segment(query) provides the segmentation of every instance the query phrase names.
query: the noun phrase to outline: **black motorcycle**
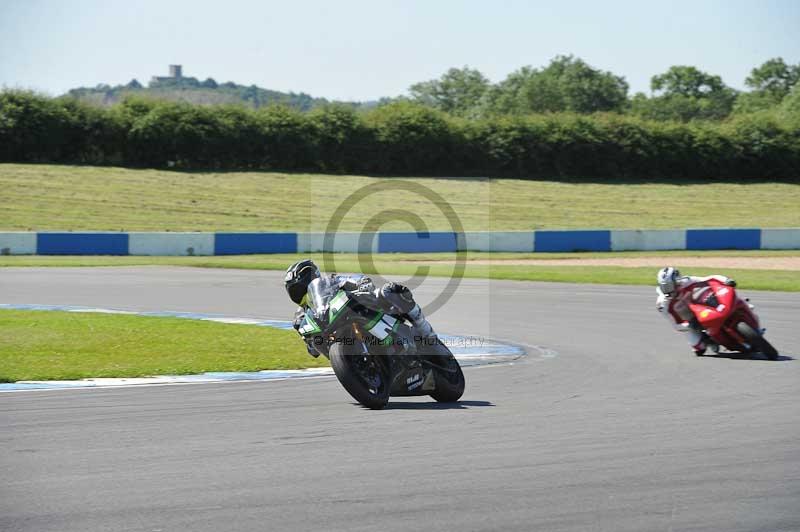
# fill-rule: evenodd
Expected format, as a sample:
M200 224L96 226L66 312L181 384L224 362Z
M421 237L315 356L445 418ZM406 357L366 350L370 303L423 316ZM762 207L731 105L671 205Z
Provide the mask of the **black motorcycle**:
M460 365L446 345L437 338L415 337L403 314L392 313L393 309L377 310L361 303L352 294L340 289L328 276L313 280L308 289L308 309L297 331L311 343L317 351L328 357L339 381L355 400L371 409L383 409L391 396L416 396L429 395L439 402L455 402L463 395L465 381Z

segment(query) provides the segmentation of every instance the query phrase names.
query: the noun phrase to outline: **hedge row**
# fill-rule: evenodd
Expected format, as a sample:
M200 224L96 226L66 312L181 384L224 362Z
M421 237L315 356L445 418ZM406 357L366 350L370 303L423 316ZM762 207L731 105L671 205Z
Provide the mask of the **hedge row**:
M557 114L473 121L459 120L429 108L405 102L380 107L366 113L357 113L350 108L331 106L304 114L280 106L252 111L236 107L211 107L133 99L106 110L87 106L70 99L51 99L27 92L7 91L0 93L0 162L47 162L197 169L246 169L287 170L394 175L482 175L533 178L584 177L601 178L797 178L800 174L800 120L780 119L768 113L746 115L721 123L665 123L612 114L583 115Z

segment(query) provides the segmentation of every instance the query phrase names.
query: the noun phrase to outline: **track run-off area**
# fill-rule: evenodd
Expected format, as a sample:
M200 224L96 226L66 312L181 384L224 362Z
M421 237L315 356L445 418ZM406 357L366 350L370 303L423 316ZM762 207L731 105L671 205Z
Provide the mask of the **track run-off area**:
M334 378L164 386L35 391L0 394L0 471L0 531L338 530L644 530L775 531L800 529L800 332L800 294L739 290L755 304L769 339L784 355L777 361L728 355L697 358L654 308L654 288L464 279L444 306L429 318L442 333L504 340L536 352L546 348L558 356L528 356L511 363L464 369L468 386L460 404L444 405L425 398L394 398L383 412L359 408ZM119 267L115 268L5 268L0 274L0 303L81 306L151 312L164 310L270 319L289 319L294 309L282 289L282 272L164 267ZM424 305L440 293L448 280L429 277L413 292Z

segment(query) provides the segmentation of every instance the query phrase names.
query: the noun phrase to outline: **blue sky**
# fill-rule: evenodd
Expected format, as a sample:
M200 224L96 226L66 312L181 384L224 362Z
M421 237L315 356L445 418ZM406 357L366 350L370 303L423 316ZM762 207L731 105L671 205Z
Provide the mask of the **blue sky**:
M151 0L0 0L0 86L30 88L57 95L73 87L124 83L135 77L145 83L153 75L165 75L169 63L183 64L185 75L313 94L333 99L364 100L403 94L412 83L437 77L450 67L470 65L496 82L523 65L542 66L557 54L574 54L596 67L624 76L634 91L649 91L649 78L676 64L689 64L721 76L730 85L740 89L751 68L772 57L781 56L791 63L800 63L800 0L740 1L623 1L583 2L563 0L545 2L445 0L367 1L329 0L271 1L226 0L222 2Z

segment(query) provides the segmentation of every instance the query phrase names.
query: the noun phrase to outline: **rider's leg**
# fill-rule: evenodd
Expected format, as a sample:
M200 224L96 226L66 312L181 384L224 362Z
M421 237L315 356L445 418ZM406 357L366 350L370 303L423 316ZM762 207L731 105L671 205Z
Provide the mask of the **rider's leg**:
M689 343L696 355L700 355L704 354L707 348L706 343L704 340L702 332L698 331L693 328L689 328L687 331Z
M426 338L437 336L432 327L425 317L423 311L414 300L411 291L406 287L397 283L386 283L379 292L382 299L403 314L407 315L413 326L412 331L415 336Z
M705 353L706 349L709 348L717 354L719 351L719 346L709 338L700 325L696 318L692 318L688 323L687 332L689 336L688 340L695 354L701 355Z
M420 336L424 338L435 337L436 335L431 325L425 317L423 311L416 302L414 308L410 311L407 314L413 325L413 331L416 336Z

